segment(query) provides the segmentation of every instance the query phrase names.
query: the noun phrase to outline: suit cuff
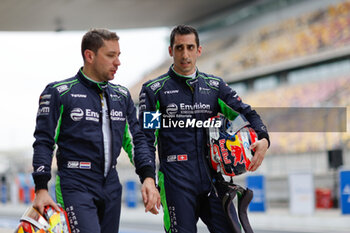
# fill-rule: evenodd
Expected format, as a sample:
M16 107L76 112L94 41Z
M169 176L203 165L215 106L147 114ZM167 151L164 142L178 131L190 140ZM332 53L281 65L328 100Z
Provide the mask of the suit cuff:
M258 138L259 140L265 138L268 142L268 149L270 146L270 141L268 133L264 132L262 132L258 134Z
M142 184L144 180L149 177L154 179L155 181L155 174L154 170L152 166L145 166L141 168L136 171L139 176L141 182Z
M41 189L45 189L48 190L48 183L50 179L50 178L51 177L47 176L41 175L43 176L37 176L33 177L35 186L35 191L37 191Z

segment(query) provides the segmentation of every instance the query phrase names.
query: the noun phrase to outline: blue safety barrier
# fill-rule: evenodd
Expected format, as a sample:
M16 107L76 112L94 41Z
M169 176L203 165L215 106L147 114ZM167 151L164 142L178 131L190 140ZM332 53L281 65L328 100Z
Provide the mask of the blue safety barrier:
M247 187L253 191L253 198L249 206L249 211L256 212L262 212L266 211L266 200L265 191L265 177L262 175L251 175L253 176L248 176L246 177L246 181Z
M341 210L342 214L350 214L350 170L340 170L339 174L340 184L340 198Z
M125 194L125 198L126 206L130 208L136 208L137 206L137 191L136 182L131 180L127 181L126 180L125 188L126 186Z

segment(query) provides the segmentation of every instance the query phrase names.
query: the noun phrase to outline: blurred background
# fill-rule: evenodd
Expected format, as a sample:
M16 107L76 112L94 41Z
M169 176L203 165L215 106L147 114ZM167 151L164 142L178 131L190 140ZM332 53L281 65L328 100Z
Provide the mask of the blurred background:
M80 52L80 43L83 35L89 28L102 27L116 31L120 37L121 55L121 65L113 82L122 84L129 88L136 106L141 85L146 81L157 77L167 71L172 61L167 52L170 32L173 26L183 23L192 25L198 29L203 52L197 64L200 71L222 77L241 97L261 114L270 130L271 146L261 167L254 173L250 173L234 178L235 182L253 189L255 195L249 210L256 227L261 230L272 229L282 233L288 230L319 232L350 231L350 136L349 129L350 81L350 1L340 0L203 0L184 1L138 0L108 0L98 1L68 0L52 1L32 0L24 1L2 0L0 4L0 76L3 82L0 88L1 109L0 120L0 199L0 228L13 228L24 208L30 204L34 197L34 189L31 177L31 166L33 135L39 95L48 82L72 77L83 63ZM123 151L118 160L118 170L124 187L123 198L125 205L124 223L128 222L128 213L136 214L144 211L132 212L142 208L138 179ZM132 232L161 232L161 217L155 220L157 228ZM307 118L298 119L300 110ZM127 233L130 226L122 228ZM203 226L199 232L207 232ZM50 187L55 187L51 180Z

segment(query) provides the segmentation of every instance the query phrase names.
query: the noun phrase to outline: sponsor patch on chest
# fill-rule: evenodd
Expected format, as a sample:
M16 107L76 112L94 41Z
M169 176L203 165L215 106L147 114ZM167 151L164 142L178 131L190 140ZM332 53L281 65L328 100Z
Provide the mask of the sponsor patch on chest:
M86 162L72 161L68 161L67 166L67 168L78 169L91 169L91 162Z
M172 162L183 161L187 161L188 159L188 158L187 154L182 154L178 155L168 155L167 158L167 162Z
M79 167L81 169L91 169L91 162L80 162Z

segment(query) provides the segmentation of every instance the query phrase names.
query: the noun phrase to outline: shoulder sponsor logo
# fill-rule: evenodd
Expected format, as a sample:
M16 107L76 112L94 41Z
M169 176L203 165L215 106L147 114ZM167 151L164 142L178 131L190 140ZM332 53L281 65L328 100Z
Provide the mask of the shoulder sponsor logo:
M50 111L50 107L39 107L37 114L37 116L48 115Z
M175 94L179 93L179 90L168 90L163 92L165 93L163 94Z
M68 85L63 85L59 86L56 88L59 93L61 93L67 90L68 90Z
M178 106L174 103L172 103L168 105L166 109L166 113L169 115L174 116L178 111Z
M127 96L128 94L128 92L124 89L119 87L118 89L119 91L120 92Z
M72 94L70 95L74 98L87 98L87 95L85 94Z
M73 121L79 121L83 118L84 114L83 110L80 108L74 108L71 112L70 116Z
M149 87L154 91L159 88L161 87L161 86L160 82L157 82L153 84Z
M219 87L219 81L213 80L209 80L209 84L214 87Z

